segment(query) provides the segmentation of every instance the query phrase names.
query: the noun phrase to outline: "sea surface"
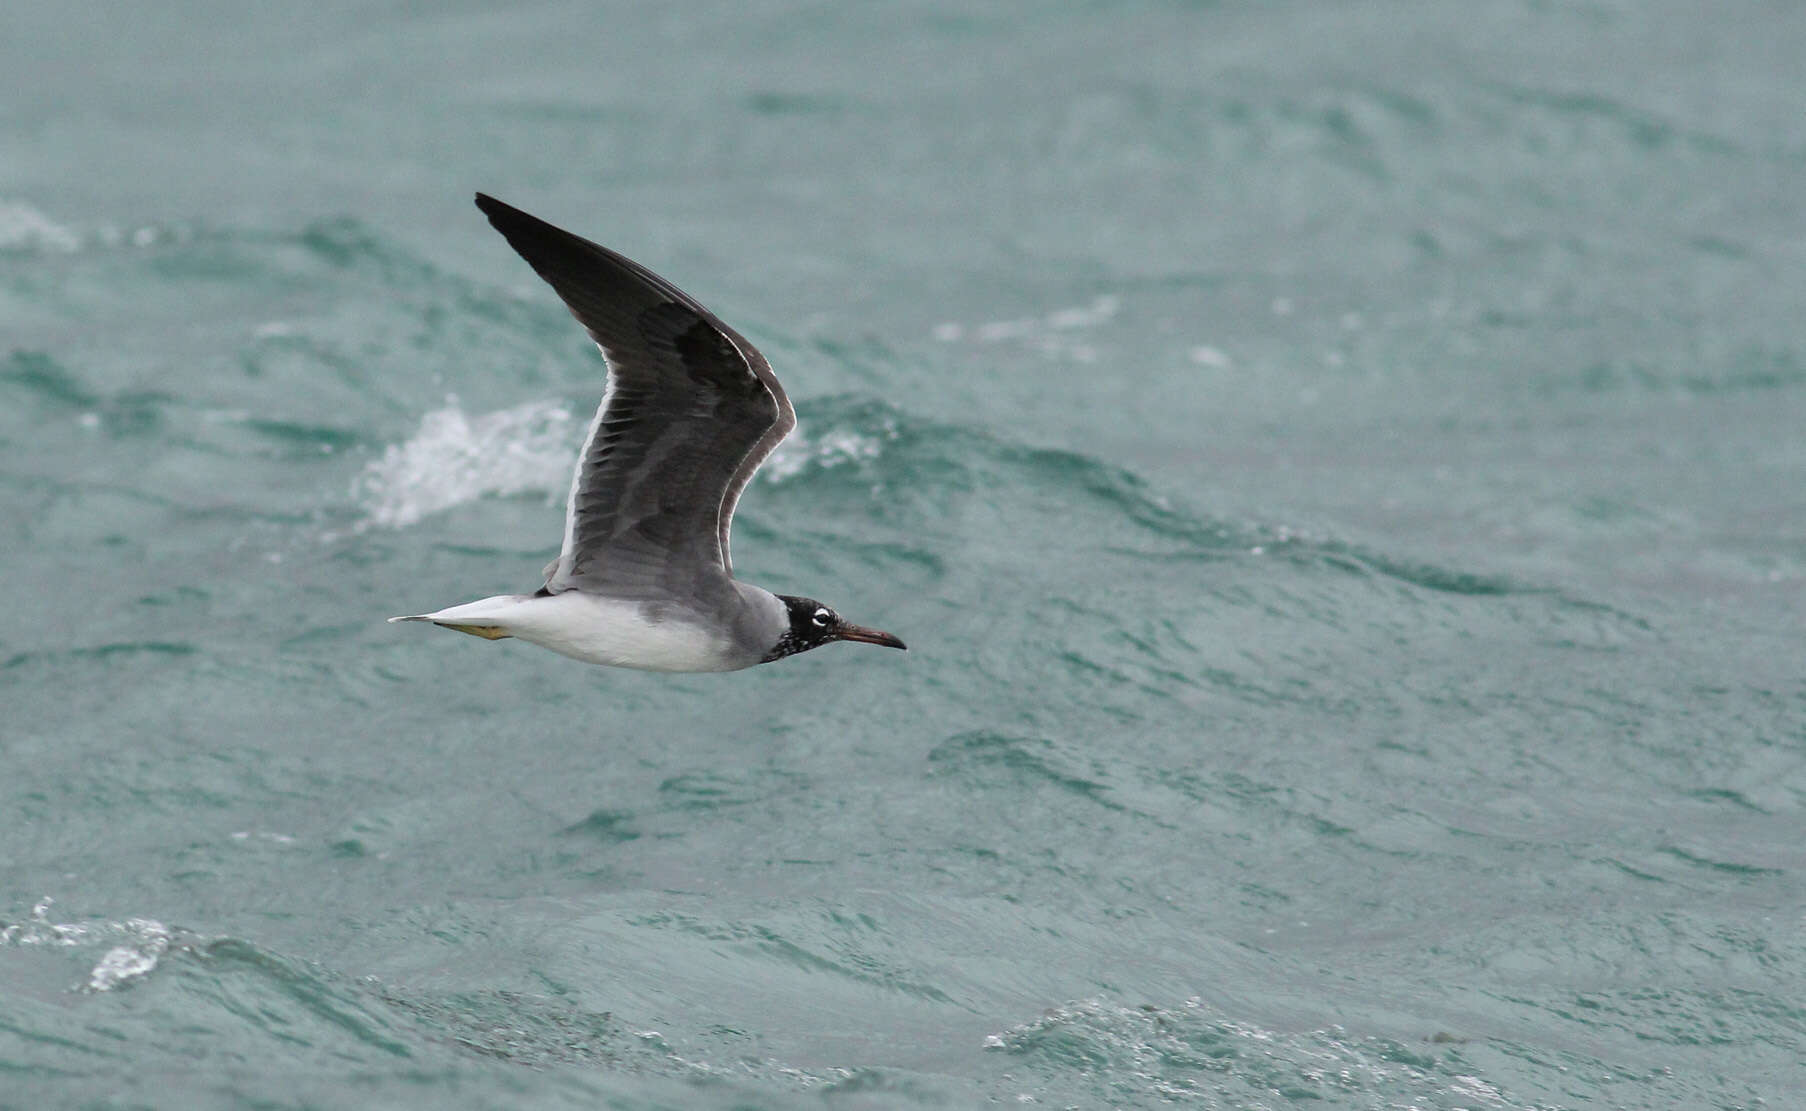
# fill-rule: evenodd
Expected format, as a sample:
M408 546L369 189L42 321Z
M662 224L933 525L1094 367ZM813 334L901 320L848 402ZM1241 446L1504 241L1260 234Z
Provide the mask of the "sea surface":
M0 59L0 1108L921 1108L1782 1109L1806 1104L1806 6L1775 0L1527 0L1319 2L253 4L9 4ZM534 586L558 546L570 460L603 386L603 364L561 306L469 203L478 188L616 248L692 292L762 347L791 393L801 422L740 503L736 572L903 636L908 654L839 645L734 675L646 675L382 619Z

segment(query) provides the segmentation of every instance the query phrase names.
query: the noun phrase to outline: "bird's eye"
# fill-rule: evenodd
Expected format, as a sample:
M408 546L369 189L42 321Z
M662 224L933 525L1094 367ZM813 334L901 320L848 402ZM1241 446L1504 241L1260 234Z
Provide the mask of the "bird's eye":
M833 616L828 609L823 608L816 610L812 617L813 624L818 627L825 627L829 625Z

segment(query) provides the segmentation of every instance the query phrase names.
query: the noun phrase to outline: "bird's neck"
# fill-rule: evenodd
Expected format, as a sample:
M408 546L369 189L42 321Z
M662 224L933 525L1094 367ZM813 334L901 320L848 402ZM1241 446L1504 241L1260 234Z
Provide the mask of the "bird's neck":
M748 639L768 647L788 630L790 623L787 608L777 595L761 587L735 580L733 584L741 599L741 615L739 619L742 634Z

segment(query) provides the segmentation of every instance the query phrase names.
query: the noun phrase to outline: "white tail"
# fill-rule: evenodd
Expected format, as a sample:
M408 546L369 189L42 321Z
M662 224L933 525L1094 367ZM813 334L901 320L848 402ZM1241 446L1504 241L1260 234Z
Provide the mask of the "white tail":
M508 627L508 613L528 597L521 595L502 595L478 600L426 614L391 617L388 622L423 621L489 639L501 639L513 635Z

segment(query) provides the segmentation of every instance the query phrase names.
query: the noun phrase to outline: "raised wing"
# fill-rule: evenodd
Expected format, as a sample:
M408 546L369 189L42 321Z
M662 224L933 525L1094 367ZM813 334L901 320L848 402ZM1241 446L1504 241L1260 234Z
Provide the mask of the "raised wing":
M563 549L546 577L548 590L589 589L621 596L656 595L676 582L712 573L732 576L728 529L741 492L760 464L795 424L793 409L766 361L749 342L672 284L626 258L480 193L475 202L520 255L549 283L599 346L609 367L606 390L578 458L568 500Z

